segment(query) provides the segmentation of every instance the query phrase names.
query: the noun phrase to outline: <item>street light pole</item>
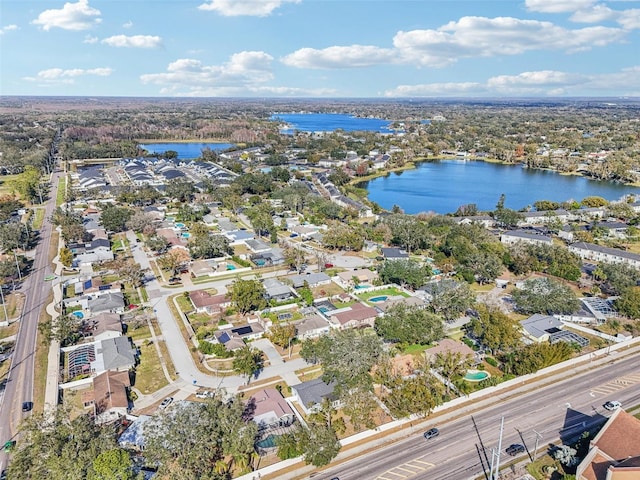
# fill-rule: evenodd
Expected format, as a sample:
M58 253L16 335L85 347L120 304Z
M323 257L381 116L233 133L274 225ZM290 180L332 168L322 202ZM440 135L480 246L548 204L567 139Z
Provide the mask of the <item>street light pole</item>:
M542 435L538 432L535 430L532 431L536 434L536 439L534 452L533 457L533 462L535 462L537 457L537 452L539 444L539 442L542 438Z

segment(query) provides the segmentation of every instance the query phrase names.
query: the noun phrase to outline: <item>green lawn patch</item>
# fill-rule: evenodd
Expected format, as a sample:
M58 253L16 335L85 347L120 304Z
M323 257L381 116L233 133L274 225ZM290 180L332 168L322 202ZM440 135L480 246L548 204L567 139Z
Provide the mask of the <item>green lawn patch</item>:
M149 394L154 392L167 385L168 383L164 375L155 346L152 342L147 342L139 346L140 352L140 363L136 368L136 372L135 387L144 394Z
M429 345L425 345L413 344L415 345L410 345L408 346L403 350L403 354L409 354L414 355L421 354L431 346Z
M58 184L58 186L56 198L56 206L60 206L64 203L66 194L66 186L67 178L65 175L64 177L60 177Z
M44 221L45 215L45 209L43 208L35 208L34 211L34 216L33 214L31 225L33 229L38 230L41 228Z

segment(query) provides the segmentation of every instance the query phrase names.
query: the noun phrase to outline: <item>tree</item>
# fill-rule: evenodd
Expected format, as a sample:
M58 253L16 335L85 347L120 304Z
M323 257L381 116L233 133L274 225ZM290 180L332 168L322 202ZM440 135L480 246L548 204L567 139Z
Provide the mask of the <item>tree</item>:
M72 251L68 248L64 247L59 250L59 259L62 264L66 267L71 267L73 260L73 255Z
M373 418L373 414L379 407L378 403L369 389L360 387L357 387L343 393L341 398L343 405L342 411L348 416L353 427L357 431L364 427L370 429L375 428L375 423Z
M454 378L464 375L469 367L472 365L473 359L471 355L464 355L460 352L453 352L448 350L444 352L436 354L432 360L432 367L449 381L445 384L447 393L449 393L450 388L450 384Z
M619 297L615 302L615 306L618 311L629 318L636 319L640 319L640 287L629 287L622 291L621 295Z
M247 377L247 384L248 384L252 376L262 368L263 364L263 354L260 350L247 346L245 346L235 352L232 366L235 371Z
M370 371L382 354L382 344L377 336L358 330L341 330L334 331L315 340L308 340L304 342L300 354L305 360L312 362L321 362L325 373L322 378L328 383L334 380L337 382L337 390L349 389L358 386L369 386L371 382ZM355 356L353 352L359 352Z
M106 204L103 209L100 215L100 220L105 229L112 232L121 232L126 230L126 225L133 213L130 209L109 204Z
M472 319L467 327L470 334L474 337L480 340L483 345L492 352L510 350L518 346L520 343L521 334L519 328L519 324L498 309L490 308L484 305L477 306L478 317Z
M193 195L195 191L195 186L191 181L184 179L176 179L172 181L167 183L165 191L167 197L176 199L181 202L187 202L193 200Z
M577 310L579 306L579 302L576 296L570 287L558 281L545 277L540 278L536 278L525 281L522 289L515 289L512 293L512 297L517 306L518 310L526 314L540 313L551 314L568 314Z
M103 452L97 456L93 462L91 470L89 470L88 480L133 480L135 476L132 469L133 463L129 453L122 449L118 448Z
M341 222L329 222L327 230L323 234L322 242L325 247L332 249L355 251L360 251L364 245L364 233L363 228L359 225L352 225Z
M68 411L62 408L45 417L39 414L31 415L22 422L21 427L22 433L20 441L20 448L13 452L8 468L8 478L62 480L82 480L87 479L97 457L104 453L118 448L112 426L98 426L89 415L81 415L71 419Z
M433 376L427 373L423 373L407 378L397 376L393 378L393 382L383 397L383 402L388 408L390 412L395 419L403 418L413 415L425 416L429 414L433 408L439 404L441 400L439 390L443 387L437 386L438 381L433 378Z
M258 426L253 422L246 422L244 402L237 396L225 400L218 395L202 403L189 402L175 405L170 409L152 417L145 428L145 458L150 462L159 465L158 474L159 478L205 478L213 480L230 480L229 468L221 468L221 461L227 458L236 458L247 457L253 450Z
M291 324L286 324L284 325L275 325L271 327L268 337L275 344L283 348L290 345L290 341L294 339L296 335L296 330L295 325Z
M600 263L594 273L595 276L598 271L602 277L598 279L601 280L607 290L614 294L618 295L628 288L638 285L640 281L640 271L626 264L620 264Z
M547 200L540 200L533 203L534 207L538 212L556 210L560 208L560 204L558 202Z
M180 248L174 248L162 256L158 257L157 262L160 267L170 272L171 276L175 275L179 267L183 265L190 260L190 256L184 249Z
M299 273L303 271L302 265L305 265L307 261L306 257L305 252L302 248L298 248L294 245L286 245L283 250L282 254L283 253L285 264Z
M524 215L520 212L507 208L502 208L494 212L494 218L499 226L506 228L512 228L516 226L524 219Z
M452 321L456 319L474 304L476 299L475 294L467 283L443 280L441 281L428 284L431 288L429 292L430 296L428 307L434 313L441 316L447 321Z
M336 457L340 450L341 446L335 431L332 427L322 424L310 424L308 428L301 429L301 437L300 444L303 446L305 463L319 467L327 465Z
M562 445L553 450L553 457L557 460L563 465L567 467L573 467L579 464L580 459L576 456L577 452L575 449L567 445Z
M424 309L419 309L400 302L386 310L383 316L376 318L375 323L376 332L387 341L409 344L428 344L440 339L444 336L444 330L442 318Z
M229 296L240 314L244 314L265 308L267 304L265 297L266 292L261 282L257 280L245 280L238 278L229 286Z
M406 259L399 260L385 260L379 267L378 273L381 279L384 283L392 283L413 288L418 288L426 283L431 276L432 272L431 267L420 264L414 260Z
M117 259L112 265L114 269L121 278L130 283L133 288L137 288L141 286L145 273L141 268L140 265L132 260L126 259L128 260Z
M574 353L574 348L569 343L563 342L552 343L538 343L530 344L504 355L502 359L504 366L506 372L519 376L533 373L541 369L569 359Z
M589 196L582 199L581 204L582 206L587 207L594 208L607 206L610 203L602 197L598 196Z
M165 253L169 247L170 243L165 237L154 235L147 239L146 244L149 249L157 253Z
M477 281L482 285L493 281L503 272L504 268L501 259L497 255L490 252L478 252L469 256L463 265L470 270Z
M222 257L230 253L229 240L225 237L221 235L208 235L204 237L200 236L195 236L189 240L189 248L193 258L211 258Z
M151 214L141 211L137 211L132 214L125 224L127 228L139 233L144 231L149 228L153 224L155 217Z

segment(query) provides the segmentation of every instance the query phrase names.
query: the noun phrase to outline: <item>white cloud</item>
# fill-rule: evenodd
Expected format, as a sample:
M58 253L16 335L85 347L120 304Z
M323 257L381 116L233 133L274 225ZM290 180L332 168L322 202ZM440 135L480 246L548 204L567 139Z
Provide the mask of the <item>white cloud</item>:
M94 44L98 42L98 37L95 37L90 35L86 35L83 41L83 43L88 44Z
M215 11L224 16L258 16L262 17L270 15L272 12L286 3L300 3L301 0L211 0L207 3L201 4L197 9L208 11Z
M573 30L562 28L551 23L532 20L522 20L510 17L487 18L483 17L463 17L456 22L451 22L435 30L416 30L405 32L398 32L394 38L394 44L404 62L433 67L445 66L465 57L485 57L503 55L515 55L534 50L561 50L572 52L589 49L595 46L602 46L621 40L625 34L625 30L597 26Z
M618 22L624 29L629 30L640 29L640 9L630 9L623 12L618 19Z
M619 17L619 12L616 12L604 5L594 5L592 7L576 11L570 18L571 21L582 23L596 23L614 19L614 20Z
M156 48L162 46L162 40L160 36L140 35L127 36L125 35L115 35L102 40L101 43L111 46L116 47L139 48Z
M0 35L7 33L5 32L16 31L18 30L18 26L14 24L12 24L2 27L0 27Z
M281 61L286 65L299 68L322 68L326 69L345 68L352 68L365 67L383 63L389 63L393 61L394 57L394 50L381 48L375 46L359 45L352 45L350 46L334 46L323 49L303 48L283 57Z
M133 27L133 22L129 20L130 21L125 22L122 26L123 28L128 29Z
M574 12L587 9L595 4L596 0L526 0L525 3L528 10L530 11L546 13L557 13Z
M401 85L383 93L388 97L445 96L528 96L564 96L591 95L595 96L606 95L612 91L619 91L626 95L633 96L638 95L640 82L640 66L635 66L614 73L598 74L582 74L548 70L542 71L523 72L517 75L501 75L489 78L485 83L442 83L407 85Z
M37 19L32 21L33 24L42 26L43 30L47 31L55 27L67 30L86 30L101 22L100 11L89 6L88 0L80 0L76 3L65 3L62 9L54 9L46 10L40 13Z
M113 69L108 67L98 67L100 68L88 69L68 69L54 68L43 70L38 72L35 77L24 77L24 80L35 82L42 82L50 84L61 83L74 83L74 79L83 76L109 76L113 73Z
M211 66L203 65L201 61L193 59L179 59L169 64L165 73L158 73L144 74L140 76L141 81L146 84L152 83L163 86L162 93L169 92L187 94L191 94L205 90L220 89L234 89L245 90L258 87L273 79L271 68L273 57L263 52L257 51L246 51L232 55L227 63Z

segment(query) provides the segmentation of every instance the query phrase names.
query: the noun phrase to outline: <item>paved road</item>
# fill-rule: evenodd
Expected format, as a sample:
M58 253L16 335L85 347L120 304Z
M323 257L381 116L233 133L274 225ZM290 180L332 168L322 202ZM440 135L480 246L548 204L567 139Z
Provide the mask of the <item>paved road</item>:
M601 368L577 375L570 371L562 381L515 398L506 393L491 398L486 408L480 411L470 412L479 405L466 407L461 417L454 420L436 419L428 425L438 426L441 432L439 437L427 441L421 436L426 427L412 432L406 439L383 447L322 473L321 478L339 476L341 480L369 479L374 480L465 480L480 477L491 463L492 449L497 449L501 417L504 416L504 433L502 443L501 464L513 459L503 452L512 443L524 444L532 457L537 433L542 435L539 454L550 444L562 439L575 437L588 428L602 423L611 414L601 406L607 400L618 399L625 405L638 405L640 401L640 374L637 355L626 358L612 361ZM285 478L309 478L299 475Z
M57 172L52 175L52 187L50 197L45 206L45 219L40 231L40 240L35 250L34 261L32 272L23 282L20 289L25 295L24 311L21 318L7 383L0 408L0 441L4 443L8 440L16 438L19 425L24 416L31 414L22 412L21 406L23 401L33 401L34 385L34 357L36 346L37 326L40 314L44 309L52 288L52 284L43 280L45 276L52 273L49 260L49 246L51 238L52 226L48 220L54 211L58 180L62 173ZM3 451L0 455L0 469L6 468L8 457Z

